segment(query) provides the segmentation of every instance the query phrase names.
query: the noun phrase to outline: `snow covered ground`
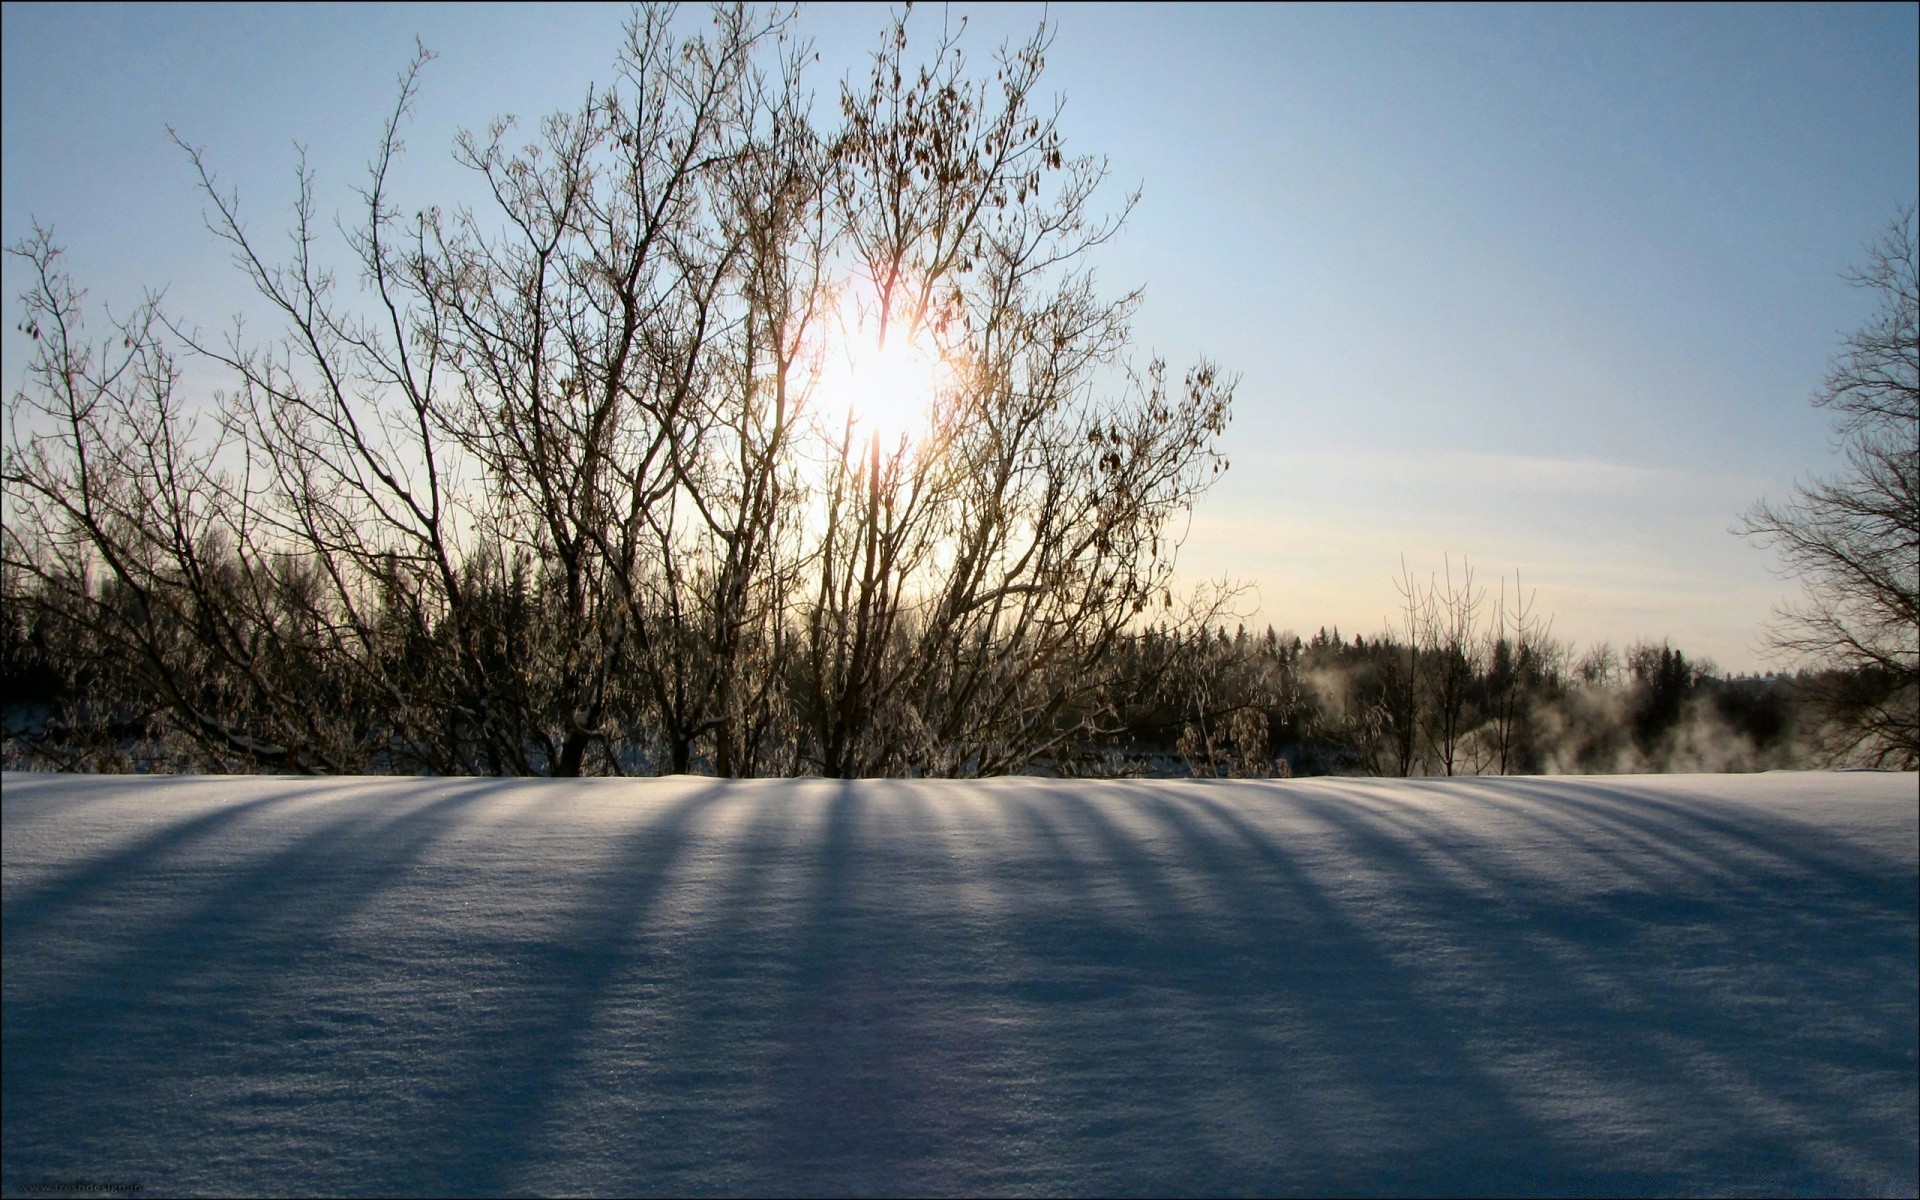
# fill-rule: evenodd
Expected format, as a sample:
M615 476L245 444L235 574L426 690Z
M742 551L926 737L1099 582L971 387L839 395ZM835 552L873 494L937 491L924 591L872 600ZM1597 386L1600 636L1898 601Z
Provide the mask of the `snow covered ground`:
M1916 776L1860 773L1427 781L1139 782L552 781L4 776L4 1189L141 1183L146 1193L1915 1193L1920 1181Z

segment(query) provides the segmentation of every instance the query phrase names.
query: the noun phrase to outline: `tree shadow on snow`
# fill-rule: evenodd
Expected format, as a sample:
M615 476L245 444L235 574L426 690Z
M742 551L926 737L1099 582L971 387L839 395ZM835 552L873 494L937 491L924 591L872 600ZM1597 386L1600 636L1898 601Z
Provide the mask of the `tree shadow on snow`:
M307 785L161 821L145 834L11 883L17 860L59 849L44 811L9 853L6 911L6 1184L118 1169L158 1190L512 1194L1371 1193L1510 1194L1913 1192L1915 1187L1916 868L1895 846L1867 852L1788 807L1714 802L1644 782L1114 784L674 781L584 784L410 783Z

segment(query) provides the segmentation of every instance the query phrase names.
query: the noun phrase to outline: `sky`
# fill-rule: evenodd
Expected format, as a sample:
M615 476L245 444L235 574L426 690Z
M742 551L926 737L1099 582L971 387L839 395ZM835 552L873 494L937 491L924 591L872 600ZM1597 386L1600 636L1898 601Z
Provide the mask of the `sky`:
M1827 418L1809 403L1841 338L1870 315L1874 299L1840 278L1920 186L1920 6L1390 7L922 4L915 26L965 19L974 62L1046 19L1056 27L1041 90L1062 97L1066 148L1109 159L1111 204L1136 185L1143 194L1121 238L1098 251L1103 286L1146 289L1133 341L1179 369L1205 355L1240 377L1226 449L1233 466L1193 513L1180 561L1186 578L1244 584L1237 609L1252 626L1378 633L1395 609L1402 563L1421 579L1470 560L1481 584L1517 574L1559 636L1580 644L1663 638L1730 671L1762 669L1761 631L1774 605L1796 594L1771 555L1730 532L1745 508L1839 465ZM198 146L259 231L284 227L298 146L317 175L322 211L346 213L416 38L439 56L424 73L400 187L438 200L467 186L448 154L456 131L576 105L591 84L609 81L624 8L595 6L6 6L0 84L0 242L15 245L38 223L52 227L89 299L122 311L161 286L171 309L213 328L249 302L222 246L206 232L190 166L165 129ZM889 8L850 4L802 10L798 31L815 40L821 96L878 42ZM7 260L4 386L24 379L27 343L13 328L24 275Z

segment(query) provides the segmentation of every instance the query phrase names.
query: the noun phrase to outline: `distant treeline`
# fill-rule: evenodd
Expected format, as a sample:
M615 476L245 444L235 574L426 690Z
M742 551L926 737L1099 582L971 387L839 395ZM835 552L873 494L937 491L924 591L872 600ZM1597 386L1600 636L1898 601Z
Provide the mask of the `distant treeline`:
M1410 588L1406 631L1348 638L1324 627L1310 638L1195 621L1133 627L1112 637L1100 679L1051 679L1050 674L1085 671L1086 657L1009 644L978 659L1025 674L1031 694L1062 698L1042 729L1027 727L1033 713L1009 707L996 744L990 712L979 711L967 739L938 739L927 718L963 708L967 697L880 696L867 727L887 731L855 774L961 776L1027 771L1077 775L1286 776L1753 770L1819 764L1822 742L1810 695L1835 683L1829 676L1726 676L1665 643L1577 650L1548 636L1518 604L1489 609L1469 578L1459 587ZM243 665L196 652L192 630L178 631L176 669L162 681L100 621L115 605L110 584L92 605L68 611L54 594L14 589L0 624L0 698L6 709L5 765L12 769L207 771L284 770L563 774L551 733L569 720L543 682L567 667L554 653L565 605L526 565L506 570L465 620L484 629L481 672L458 673L448 624L417 633L401 615L373 615L367 626L388 632L379 673L334 653L314 621L313 586L294 571L249 591L278 630L258 659ZM810 711L822 664L804 652L806 619L791 620L788 654L755 648L766 673L750 680L756 705L740 709L750 752L719 763L714 730L701 731L677 749L640 662L615 664L581 774L650 774L678 770L739 775L820 774L827 715ZM291 761L271 735L297 713L318 756ZM901 631L895 653L923 654L927 642Z
M1148 630L1128 647L1141 661L1141 678L1160 678L1159 693L1143 689L1130 711L1131 740L1109 748L1108 770L1126 763L1166 773L1237 777L1337 774L1404 775L1748 771L1827 763L1813 696L1836 682L1826 674L1727 676L1666 643L1637 643L1622 652L1604 642L1582 654L1563 642L1522 643L1497 637L1468 647L1440 648L1392 634L1347 639L1323 627L1308 640L1270 628L1256 635L1243 627L1186 637Z

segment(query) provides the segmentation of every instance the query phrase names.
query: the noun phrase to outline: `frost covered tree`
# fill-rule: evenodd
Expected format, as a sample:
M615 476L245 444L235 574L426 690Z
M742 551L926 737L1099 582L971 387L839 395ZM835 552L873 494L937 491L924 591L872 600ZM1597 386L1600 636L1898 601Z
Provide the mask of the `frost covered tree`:
M1913 769L1920 764L1920 287L1916 283L1915 213L1911 206L1896 217L1848 282L1877 293L1878 307L1869 322L1847 338L1814 402L1833 413L1846 465L1837 475L1803 484L1783 503L1760 501L1747 514L1739 531L1777 549L1787 569L1804 583L1801 602L1781 609L1769 635L1772 646L1786 659L1810 670L1808 688L1829 721L1827 749L1834 759Z

